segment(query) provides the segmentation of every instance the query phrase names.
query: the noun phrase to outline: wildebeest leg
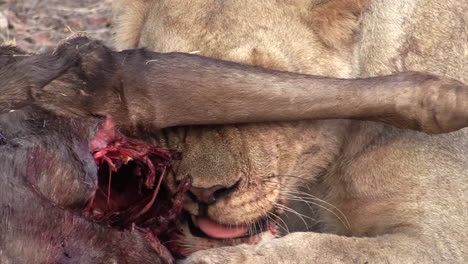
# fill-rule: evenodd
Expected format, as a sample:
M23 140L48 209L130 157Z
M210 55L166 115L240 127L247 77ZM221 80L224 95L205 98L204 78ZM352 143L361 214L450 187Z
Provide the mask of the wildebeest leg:
M77 114L84 111L100 115L112 114L120 127L131 130L137 128L147 130L179 125L204 124L218 124L248 122L343 118L380 121L404 128L409 128L432 133L450 132L468 125L468 87L454 80L423 73L405 73L389 76L354 80L329 78L269 70L200 56L180 53L156 53L143 50L112 51L98 43L80 37L59 48L59 52L69 53L70 47L80 52L81 68L86 86L72 87L68 92L60 82L51 84L34 94L36 99L45 108L61 114Z
M112 51L98 42L83 38L76 38L59 47L54 55L39 55L11 63L0 72L0 110L4 110L10 104L32 103L62 116L71 117L95 115L112 115L119 127L128 131L151 130L172 126L198 124L220 124L249 122L344 118L379 121L400 127L414 129L432 133L450 132L468 126L468 87L454 80L423 73L401 73L396 75L354 80L329 78L269 70L200 56L180 53L156 53L143 50Z
M29 54L15 47L7 46L0 47L0 114L6 112L20 108L31 103L32 99L30 95L31 90L36 87L41 87L65 73L71 66L77 63L77 50L69 49L61 53L60 56L53 56L49 54L45 54L37 55Z
M253 67L187 54L161 54L145 52L141 50L118 54L125 63L121 70L121 82L128 114L121 122L130 125L143 124L143 128L198 124L220 124L246 122L285 121L312 119L353 119L379 121L403 128L408 128L431 133L442 133L456 130L468 126L468 87L458 81L429 74L411 72L394 75L362 79L339 79L275 71Z

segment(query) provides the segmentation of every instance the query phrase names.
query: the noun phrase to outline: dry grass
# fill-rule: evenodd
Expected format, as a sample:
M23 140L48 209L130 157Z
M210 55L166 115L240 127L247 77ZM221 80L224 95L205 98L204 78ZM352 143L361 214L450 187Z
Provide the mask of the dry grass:
M34 52L41 52L55 47L60 41L76 32L85 32L90 37L102 40L106 45L112 45L111 14L111 6L112 0L102 0L98 1L94 0L0 0L0 44L11 44L16 45L27 51Z

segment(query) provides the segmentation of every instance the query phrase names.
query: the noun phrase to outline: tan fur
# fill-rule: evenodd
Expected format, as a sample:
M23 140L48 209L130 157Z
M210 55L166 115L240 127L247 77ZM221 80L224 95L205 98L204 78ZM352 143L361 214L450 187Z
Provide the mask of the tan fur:
M326 46L336 48L348 48L352 47L354 37L360 21L361 14L366 10L369 4L369 0L336 0L332 1L328 1L320 5L313 7L309 18L311 26Z
M114 15L114 19L117 21L118 20L117 26L115 30L118 32L122 32L124 34L117 34L116 37L117 48L121 49L138 46L141 32L146 20L147 15L151 4L151 0L141 0L137 1L116 1L113 8Z
M391 127L371 122L329 120L183 128L166 131L163 139L169 146L179 148L186 154L176 170L175 180L191 173L196 188L209 188L217 184L230 186L241 179L239 186L229 196L209 206L207 212L212 219L225 224L250 223L270 212L277 213L285 200L296 200L294 191L304 184L303 178L313 186L311 196L298 195L321 206L319 217L327 234L310 232L296 233L258 245L243 245L197 252L187 259L187 263L461 263L468 259L467 236L468 222L466 173L468 168L467 130L436 136ZM147 3L145 14L126 8L117 35L119 48L145 47L160 52L179 51L188 52L270 68L312 74L341 77L365 77L412 70L434 72L468 82L468 35L466 15L468 8L464 1L397 1L373 0L368 8L365 1L310 1L300 0L278 1L269 0L259 1L200 1L165 0L153 1L121 0L120 5L129 7L135 3ZM186 209L196 216L199 210L197 202L187 202ZM230 241L206 241L210 246L233 245ZM195 251L203 248L188 237L189 250Z

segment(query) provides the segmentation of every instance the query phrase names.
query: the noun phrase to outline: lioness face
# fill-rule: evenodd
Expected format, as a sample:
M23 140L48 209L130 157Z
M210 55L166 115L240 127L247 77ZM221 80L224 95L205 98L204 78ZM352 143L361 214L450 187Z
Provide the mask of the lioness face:
M342 143L341 137L345 121L327 121L307 122L298 122L200 127L179 128L165 131L170 148L181 150L183 159L175 164L173 173L167 176L166 183L173 192L178 184L186 175L193 176L193 184L185 200L186 220L182 227L183 236L178 237L181 255L188 255L199 250L222 246L234 245L244 243L256 244L274 238L278 231L287 231L283 217L290 203L302 199L295 191L301 186L313 182L314 177L324 171L334 159Z
M188 212L187 224L184 228L185 236L182 243L187 253L215 246L237 244L243 242L255 243L276 235L276 225L284 225L278 218L289 200L295 200L295 189L321 172L333 160L335 151L341 144L337 133L330 133L330 131L340 131L340 121L322 121L318 122L306 122L259 124L227 126L182 128L166 132L170 147L180 149L184 158L177 164L173 175L168 176L167 181L169 187L175 191L178 182L187 175L191 175L194 181L186 200L185 208Z
M163 137L168 146L182 151L183 159L175 167L174 174L167 178L167 185L174 191L178 182L188 174L194 178L193 186L186 200L185 208L188 214L183 237L184 254L211 247L236 244L244 242L257 243L263 238L275 236L274 224L282 225L278 217L288 200L297 199L293 190L311 180L332 162L341 145L345 121L301 122L194 127L165 130ZM352 76L351 69L352 48L349 43L357 23L351 8L363 1L338 1L351 11L333 15L333 19L325 17L322 22L318 14L328 15L326 1L150 1L150 3L139 11L128 12L127 19L122 20L117 37L121 42L116 44L122 48L130 48L134 45L160 52L191 52L211 57L280 70L328 76L348 77ZM313 15L314 7L317 3L323 10ZM134 25L124 23L134 19ZM335 23L344 27L334 28ZM330 25L325 25L323 21L329 21ZM334 42L333 33L337 34Z

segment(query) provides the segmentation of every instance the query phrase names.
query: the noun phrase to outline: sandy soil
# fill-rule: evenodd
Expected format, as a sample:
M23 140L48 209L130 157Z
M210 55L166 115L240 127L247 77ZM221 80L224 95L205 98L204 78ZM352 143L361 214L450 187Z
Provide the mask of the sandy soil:
M111 4L113 0L5 0L0 0L0 44L9 44L16 45L27 51L34 52L42 52L53 48L62 40L76 32L85 32L90 37L101 40L108 45L112 45Z

